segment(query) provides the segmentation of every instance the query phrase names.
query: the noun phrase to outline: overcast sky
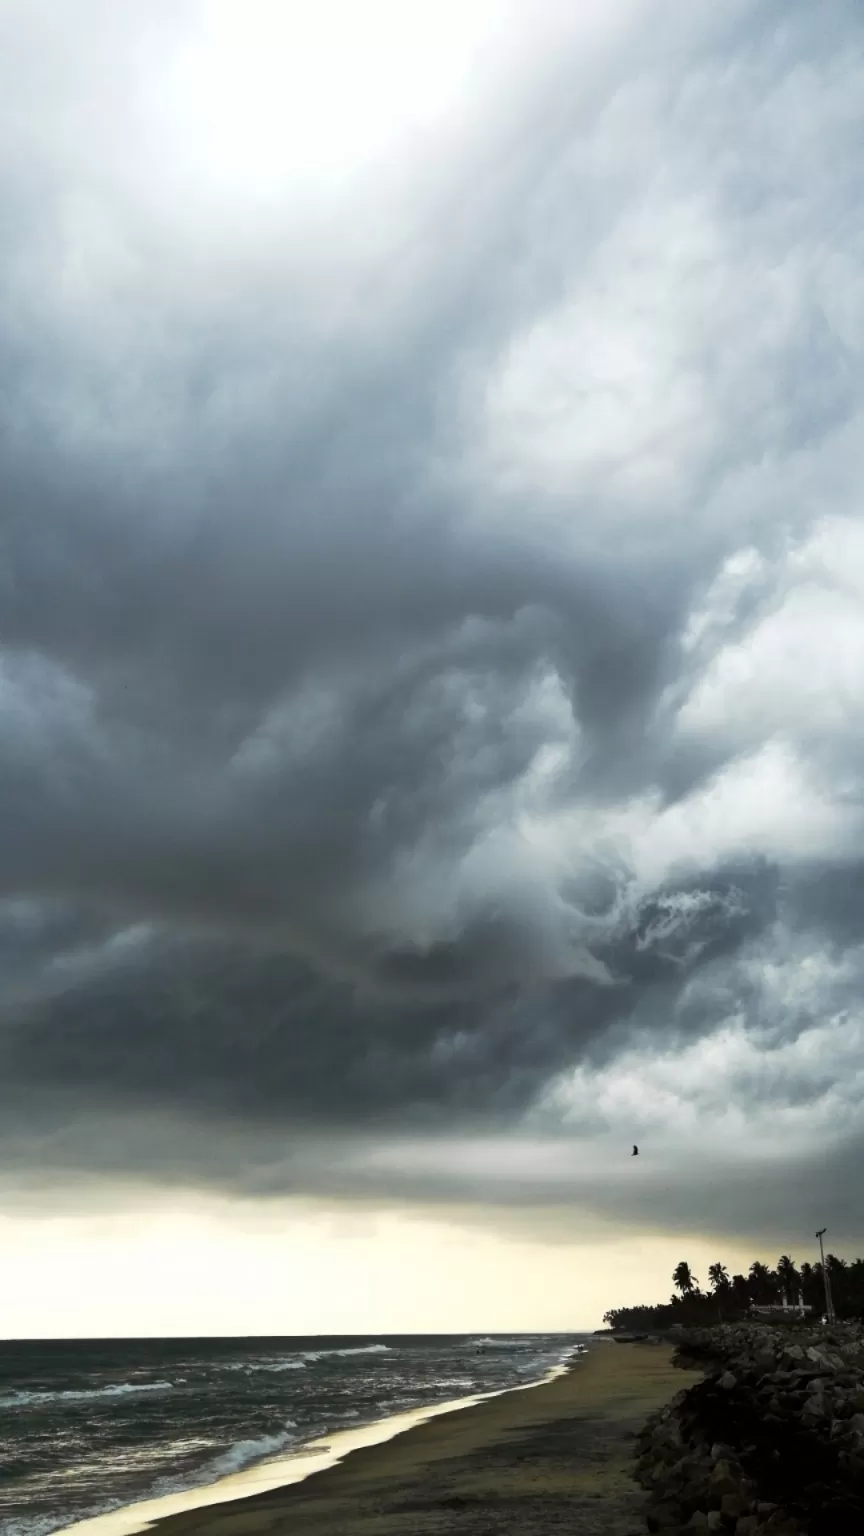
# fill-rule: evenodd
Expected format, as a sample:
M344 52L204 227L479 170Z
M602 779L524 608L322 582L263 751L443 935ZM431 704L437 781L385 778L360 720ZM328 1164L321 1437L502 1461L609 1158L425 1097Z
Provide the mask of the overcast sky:
M379 0L158 0L140 7L109 0L0 0L0 464L0 1161L21 1331L87 1330L32 1289L48 1248L104 1272L101 1242L129 1261L131 1236L95 1211L140 1209L141 1224L216 1210L223 1248L324 1220L331 1266L396 1221L410 1276L413 1231L457 1230L491 1256L508 1243L536 1277L565 1251L572 1277L587 1233L666 1272L682 1253L806 1252L818 1225L840 1252L864 1243L860 1169L864 1147L864 27L859 0L581 0L580 4ZM481 1325L427 1297L413 1326ZM233 1307L214 1300L213 1325L256 1331L232 1284ZM524 1278L517 1322L552 1320ZM147 1298L117 1329L148 1332ZM599 1289L572 1322L598 1322ZM353 1323L384 1326L374 1306Z

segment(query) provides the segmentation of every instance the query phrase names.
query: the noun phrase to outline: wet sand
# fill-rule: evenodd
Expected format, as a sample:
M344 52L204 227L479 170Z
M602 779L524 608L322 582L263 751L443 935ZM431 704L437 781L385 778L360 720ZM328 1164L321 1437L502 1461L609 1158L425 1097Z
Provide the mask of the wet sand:
M640 1517L645 1498L632 1480L633 1438L646 1417L697 1376L673 1367L667 1346L602 1342L565 1374L534 1389L510 1392L429 1420L386 1442L354 1451L341 1463L298 1484L230 1503L191 1510L152 1526L159 1536L443 1536L538 1536L567 1531L568 1536L638 1536L645 1528Z

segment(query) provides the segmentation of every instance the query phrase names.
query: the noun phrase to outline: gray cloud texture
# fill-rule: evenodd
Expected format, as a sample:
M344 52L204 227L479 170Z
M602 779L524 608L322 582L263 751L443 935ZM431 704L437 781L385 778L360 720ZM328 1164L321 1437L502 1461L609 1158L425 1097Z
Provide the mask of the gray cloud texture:
M203 170L159 106L160 86L209 7L149 7L146 23L94 0L60 23L47 6L5 4L2 149L0 631L0 1131L7 1167L25 1182L96 1170L262 1191L586 1205L626 1218L740 1231L798 1220L802 1203L864 1236L855 1194L863 1126L864 696L862 23L854 4L741 3L615 6L564 27L549 8L531 34L507 19L463 105L398 155L315 196L289 179L261 195ZM651 1178L638 1190L609 1164L634 1136L656 1148Z

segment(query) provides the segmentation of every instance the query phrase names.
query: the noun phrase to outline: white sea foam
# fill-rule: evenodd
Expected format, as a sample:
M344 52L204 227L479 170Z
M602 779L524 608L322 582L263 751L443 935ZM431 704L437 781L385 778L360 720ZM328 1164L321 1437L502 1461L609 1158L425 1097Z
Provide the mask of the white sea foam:
M391 1352L391 1347L381 1343L376 1343L368 1345L317 1350L305 1350L296 1355L278 1359L255 1360L236 1362L227 1362L217 1369L238 1372L248 1375L263 1371L270 1372L280 1372L306 1369L307 1365L329 1357L358 1356Z
M20 1407L31 1403L50 1402L67 1402L119 1397L131 1394L167 1391L173 1390L173 1383L164 1380L150 1383L123 1383L97 1388L75 1390L43 1391L21 1390L0 1398L0 1407Z
M237 1442L219 1457L204 1468L199 1476L200 1481L209 1481L231 1474L275 1455L298 1438L293 1432L296 1428L295 1422L287 1419L282 1433Z
M303 1351L302 1359L308 1361L316 1361L326 1357L339 1356L353 1356L391 1352L391 1347L381 1343L375 1343L370 1345L311 1351Z
M3 1521L3 1536L49 1536L58 1529L57 1516L41 1514L33 1516L17 1516L10 1520Z
M468 1340L468 1345L475 1347L490 1347L504 1349L519 1349L524 1350L531 1347L533 1341L529 1339L516 1337L506 1337L496 1338L484 1336Z

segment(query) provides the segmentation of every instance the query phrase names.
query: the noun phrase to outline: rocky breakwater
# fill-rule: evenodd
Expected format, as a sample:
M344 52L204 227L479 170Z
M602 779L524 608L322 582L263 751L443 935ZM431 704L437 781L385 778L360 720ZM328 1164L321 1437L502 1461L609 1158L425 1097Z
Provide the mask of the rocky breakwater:
M786 1328L750 1324L686 1332L679 1337L678 1362L705 1369L705 1379L682 1392L644 1427L639 1443L637 1478L649 1492L647 1526L652 1532L734 1532L736 1536L753 1536L763 1531L785 1536L864 1536L864 1334L858 1325Z

